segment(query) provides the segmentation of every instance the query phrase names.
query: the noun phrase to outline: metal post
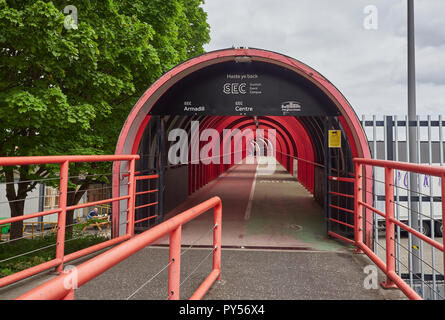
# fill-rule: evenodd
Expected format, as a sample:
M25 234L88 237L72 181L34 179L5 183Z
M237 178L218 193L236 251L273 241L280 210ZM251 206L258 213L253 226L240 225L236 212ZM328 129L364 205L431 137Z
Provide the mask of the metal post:
M375 254L378 255L379 253L379 247L378 243L379 239L378 220L378 215L374 212L373 212L374 234L374 246L373 244ZM378 159L377 152L377 130L376 115L373 115L373 157L374 159ZM372 167L373 181L373 206L376 207L378 198L377 197L376 190L377 192L376 180L375 180L377 168L374 166Z
M63 272L63 263L65 239L66 216L67 198L69 163L69 161L64 161L61 165L60 173L59 196L59 207L61 210L58 214L58 218L56 250L56 259L61 261L56 270L59 274Z
M434 196L433 187L433 177L434 176L430 175L429 186L429 204L430 204L429 208L430 216L431 234L431 238L435 241L435 228L434 211L433 194ZM432 268L433 290L432 294L433 296L433 300L436 300L437 296L436 290L437 286L436 280L435 259L435 248L431 245L431 262ZM433 162L432 157L432 142L431 117L429 114L427 118L428 124L428 147L429 153L428 157L429 161L429 165L431 166Z
M354 191L354 210L355 214L354 215L355 237L354 237L356 245L356 253L363 253L359 248L359 244L363 244L363 222L362 213L363 209L361 204L358 202L363 201L363 165L356 163L354 165L355 176Z
M409 163L418 163L418 157L416 145L417 136L416 135L416 128L414 124L416 120L416 87L415 54L415 35L414 12L414 0L407 0L408 8L408 87L408 121L407 125L409 126ZM419 211L419 203L414 200L418 191L417 174L412 172L410 174L411 212L410 211L412 228L419 231L419 221L417 212ZM420 263L419 259L411 254L412 256L412 266L410 266L414 274L420 273ZM411 250L415 246L417 249L420 245L420 241L417 237L413 237Z
M442 223L445 223L445 175L443 175L441 176L442 200ZM443 266L444 266L443 272L445 275L445 252L443 252L443 258L444 262ZM445 246L445 236L443 235L442 234L444 248ZM444 293L445 291L445 280L444 282Z
M386 131L385 135L386 143L386 151L385 156L386 154L385 160L394 160L394 156L393 133L393 127L394 125L392 116L386 116L385 122L386 126Z
M420 250L420 260L421 284L421 288L422 296L424 296L425 289L424 272L424 263L423 244L423 240L419 240L420 242L419 250ZM421 164L421 151L420 147L421 147L420 124L420 119L418 115L416 118L416 126L417 138L416 145L418 157L418 163ZM423 216L421 215L423 206L422 201L422 196L419 192L418 197L418 202L419 212L418 216L419 224L419 231L423 234ZM418 178L417 180L418 186L418 190L422 191L421 180L417 174ZM415 255L419 256L419 254Z
M43 212L44 210L45 196L46 186L45 182L43 182L40 184L39 193L39 212ZM40 231L42 232L42 236L43 236L44 226L43 219L43 215L42 217L38 217L38 221L40 224Z
M158 121L158 140L159 156L158 163L159 177L158 200L158 210L159 214L156 220L156 225L164 220L164 201L165 169L166 165L165 148L165 131L163 118L159 116Z
M221 203L215 207L214 216L214 227L215 225L213 232L213 250L214 248L213 257L213 270L219 270L221 271L221 258L222 230L222 205ZM220 271L217 280L221 280L221 273Z
M396 226L396 265L396 269L399 276L401 276L400 259L401 258L400 251L400 247L401 231L399 226ZM394 117L394 129L395 137L394 135L395 147L395 161L399 162L399 136L398 119L396 115ZM395 216L396 220L400 221L400 207L397 205L395 208ZM395 185L398 186L399 184L399 179L400 171L396 170L394 172L396 177L395 178ZM400 198L399 197L399 188L395 188L395 201L398 202Z
M181 238L182 226L180 226L170 233L169 254L169 261L170 261L168 277L168 300L179 300L180 298L179 292L180 284L180 274L181 242Z
M393 184L394 178L394 170L389 168L385 168L385 195L386 234L386 274L388 275L395 272L395 243L394 239L395 235L395 231L394 222L390 219L394 219L394 206L393 202L394 196L394 188ZM386 282L382 283L382 286L387 289L392 288L398 288L388 276Z
M331 198L329 193L330 189L330 182L329 178L331 169L330 155L330 151L328 141L329 130L331 123L329 116L325 123L324 134L324 139L325 161L325 184L324 188L325 194L325 202L324 204L325 214L327 233L331 230L331 226L330 221L331 215L330 200ZM301 162L298 167L300 168L303 166L304 162ZM299 176L299 181L301 181L300 173Z
M136 182L135 175L135 160L133 159L129 161L129 174L128 179L129 183L128 190L128 195L131 197L128 199L127 210L127 235L134 236L135 224L135 194L136 190L135 186Z

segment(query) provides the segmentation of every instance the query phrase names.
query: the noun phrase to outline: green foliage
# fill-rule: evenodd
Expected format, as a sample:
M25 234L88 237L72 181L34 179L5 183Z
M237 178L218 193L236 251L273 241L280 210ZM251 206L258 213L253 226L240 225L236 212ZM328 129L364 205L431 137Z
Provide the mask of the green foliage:
M182 61L203 52L203 45L209 41L209 27L206 21L206 15L200 6L203 0L73 0L68 3L77 8L77 28L65 29L64 22L67 15L63 11L68 2L60 0L47 1L37 0L0 0L0 156L20 156L82 154L113 154L118 135L128 113L141 94L163 73ZM23 181L52 176L58 171L58 165L36 167L30 166L15 168L15 177ZM75 165L70 166L70 176L109 172L111 164ZM23 199L37 184L29 184L16 192L12 188L7 195L10 201ZM70 190L83 189L96 179L86 179L82 181L73 181ZM0 180L13 181L14 177L10 169L0 167ZM20 215L23 206L10 207L14 215ZM13 229L19 232L20 226L12 225Z
M0 263L0 278L51 260L55 258L55 251L56 235L52 234L42 238L32 239L23 239L14 245L7 243L0 243L0 260L2 260L28 252L49 246L51 247L41 250ZM77 232L74 240L65 242L65 254L69 254L102 242L108 239L106 237L94 234L81 236Z
M137 98L160 75L175 65L203 51L202 46L209 41L209 28L206 22L206 15L199 6L203 0L147 0L117 1L75 0L69 2L78 9L78 28L67 30L63 24L66 15L62 13L67 1L0 0L0 123L0 156L18 156L68 154L90 154L113 153L116 140L126 115Z

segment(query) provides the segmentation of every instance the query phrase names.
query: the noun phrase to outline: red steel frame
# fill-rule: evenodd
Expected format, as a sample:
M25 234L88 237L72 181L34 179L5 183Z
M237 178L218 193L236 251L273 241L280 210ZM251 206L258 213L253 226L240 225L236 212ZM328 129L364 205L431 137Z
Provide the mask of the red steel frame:
M354 210L352 210L334 205L329 204L330 207L344 212L347 212L354 215L354 225L349 224L329 217L329 220L335 223L343 225L354 230L355 239L357 236L357 229L358 224L355 218L357 216ZM328 236L334 237L351 244L355 245L355 241L340 235L328 229ZM328 179L332 181L337 181L353 183L356 181L352 178L349 178L333 176L329 176ZM329 191L329 195L330 194L342 197L355 199L356 195L345 194L337 192ZM356 252L361 252L357 250Z
M58 213L56 252L55 259L2 278L0 280L0 288L39 273L55 267L59 275L63 270L64 263L119 243L128 239L134 235L134 219L135 179L134 175L135 161L139 159L140 155L116 155L86 156L46 156L24 157L4 157L0 158L0 166L32 165L45 164L60 164L59 205L57 209L34 213L2 220L1 225L54 214ZM123 200L128 200L128 215L127 234L78 251L65 256L65 240L66 212L73 210ZM129 183L128 195L108 199L104 200L71 206L67 206L67 194L69 175L69 164L81 162L107 162L110 161L129 161L129 171L127 175Z
M187 61L179 65L168 72L151 85L134 106L126 120L119 137L116 148L116 154L135 153L138 148L141 137L150 119L147 115L162 94L174 85L180 80L199 69L222 62L231 61L237 57L249 57L255 61L260 61L281 66L294 72L312 83L322 90L331 101L335 103L341 115L339 119L350 143L352 154L356 157L370 158L371 154L365 133L351 105L335 86L318 72L307 65L293 58L271 51L249 48L229 49L210 52ZM312 178L305 170L302 174L303 182L308 181L307 186L310 191L313 186ZM191 165L190 172L193 178L197 173L201 177L201 165ZM190 190L197 190L201 185L201 179L190 183ZM369 240L372 231L371 226L366 224L366 235ZM295 132L300 131L297 124L288 123L287 128L294 127ZM113 188L113 196L119 196L119 188ZM368 180L368 189L372 190L372 182ZM367 213L366 218L371 219L372 215ZM219 170L227 169L222 164ZM369 201L371 194L367 194ZM114 234L119 234L116 229ZM115 163L116 168L120 165Z
M81 286L155 241L168 234L170 235L168 288L168 300L179 300L180 276L181 238L182 225L192 220L210 209L214 208L213 249L213 268L209 275L195 292L190 299L193 300L201 299L207 292L216 280L220 280L221 276L221 253L222 203L220 197L214 197L150 229L78 266L68 273L64 273L17 298L19 300L39 300L74 299L74 289L66 287L75 269L77 279L76 288Z
M355 169L355 244L358 250L363 251L386 275L387 279L382 285L386 288L392 288L397 287L403 291L408 298L413 299L423 299L395 272L394 233L395 225L396 225L434 247L444 254L445 241L445 237L442 244L426 236L394 218L394 170L399 170L440 177L442 182L442 209L443 221L445 221L445 168L443 167L398 162L382 160L365 159L353 158ZM386 262L379 258L363 241L363 212L364 208L370 210L386 219ZM364 201L363 196L363 170L365 166L373 166L385 168L385 192L386 196L385 207L385 213L378 210ZM445 253L444 255L444 266L445 264Z
M138 181L147 180L158 179L160 175L156 174L155 175L135 176L135 180ZM153 190L150 190L138 192L135 192L135 196L159 192L158 188ZM135 211L142 208L149 207L156 205L158 205L158 204L157 200L156 202L146 204L135 207ZM135 221L134 224L135 224L153 219L158 217L158 215L154 215Z

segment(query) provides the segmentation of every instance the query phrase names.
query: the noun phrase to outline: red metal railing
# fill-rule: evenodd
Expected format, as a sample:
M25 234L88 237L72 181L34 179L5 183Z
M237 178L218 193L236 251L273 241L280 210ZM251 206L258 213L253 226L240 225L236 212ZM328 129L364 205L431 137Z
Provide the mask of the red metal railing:
M168 234L170 235L168 288L168 300L179 300L181 251L181 237L182 225L188 222L212 208L214 208L213 247L213 268L211 272L201 285L195 292L190 299L201 299L207 292L215 281L221 278L221 240L222 206L220 197L214 197L152 228L80 265L68 273L62 274L17 298L20 300L36 300L45 299L49 300L62 299L74 299L74 286L68 288L66 283L72 283L72 275L75 271L77 282L75 285L76 289L104 272L152 243L162 237Z
M157 174L153 175L135 176L135 180L137 181L150 180L155 179L159 179L159 176L160 175ZM158 201L141 205L135 207L135 211L139 209L151 207L157 205L158 205ZM158 188L153 190L147 190L135 193L135 196L150 194L159 192ZM134 222L134 224L136 224L153 219L158 217L157 213L154 215L140 219Z
M58 273L62 273L64 263L108 247L128 239L134 235L134 214L135 192L135 180L134 175L135 161L139 159L139 155L105 155L103 156L48 156L26 157L6 157L0 158L0 166L38 165L41 164L60 164L59 204L57 209L49 210L7 219L1 220L1 225L54 214L58 214L57 223L57 234L55 259L35 266L0 279L0 288L36 274L55 267ZM66 216L67 211L89 207L123 200L127 200L128 204L128 214L127 233L124 235L67 255L65 255L65 238ZM69 175L69 164L83 162L110 162L113 161L129 161L129 170L127 174L128 180L128 195L92 202L80 204L72 206L67 206L67 198Z
M394 170L398 170L440 177L442 186L442 221L445 221L445 168L443 167L379 160L367 159L354 159L355 171L355 244L357 248L369 256L372 261L385 273L387 278L383 285L385 288L397 287L403 291L408 298L413 299L422 299L422 297L401 278L395 271L395 225L429 244L444 253L445 242L441 244L394 218ZM384 261L373 252L368 246L363 243L363 217L362 213L364 209L368 209L385 218L386 226L385 230L386 244L386 261ZM385 212L378 210L364 200L363 195L363 170L365 166L372 166L385 168Z
M334 237L351 244L355 244L356 243L352 240L336 233L328 229L328 236ZM338 181L343 182L354 183L354 178L347 178L334 176L330 176L327 178L331 181ZM339 224L351 229L356 230L356 224L352 225L338 219L334 219L330 217L329 221ZM338 206L329 203L329 207L339 210L339 212L344 212L350 214L354 214L356 213L352 210ZM331 191L327 193L340 197L354 199L354 195Z

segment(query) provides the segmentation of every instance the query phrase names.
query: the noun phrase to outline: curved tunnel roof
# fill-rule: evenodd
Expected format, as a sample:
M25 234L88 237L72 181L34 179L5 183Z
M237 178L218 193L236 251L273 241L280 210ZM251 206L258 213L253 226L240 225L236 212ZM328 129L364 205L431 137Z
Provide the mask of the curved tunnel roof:
M324 131L329 116L338 119L337 128L343 129L351 154L342 156L370 158L371 154L365 133L354 110L347 100L333 84L314 69L295 59L275 52L258 49L240 49L227 49L210 52L186 61L167 72L148 88L135 105L128 116L121 131L116 148L115 154L141 154L141 148L146 129L152 116L164 116L166 133L175 128L181 128L190 133L192 121L198 121L201 129L212 128L221 133L225 129L275 129L277 158L289 172L293 165L288 156L297 158L305 163L304 169L298 166L298 170L303 170L304 176L300 181L310 192L314 193L314 166L323 165L325 160ZM119 187L119 175L114 175L113 180L113 196L127 192ZM114 172L125 171L125 164L115 163Z
M206 116L230 116L230 121L238 121L237 117L261 116L260 119L265 125L273 123L287 133L294 132L293 137L300 136L302 127L309 137L312 145L320 146L320 116L337 115L346 133L354 157L370 157L370 151L365 134L353 109L346 99L333 84L316 71L303 63L287 56L269 51L257 49L226 49L208 53L189 60L177 66L162 76L143 94L130 113L120 134L116 149L116 154L126 154L136 152L144 129L152 115L192 115L194 119L203 119L198 112L190 113L184 112L183 105L184 95L194 101L204 94L212 105L207 111ZM238 115L226 106L238 97L222 94L210 91L213 84L220 84L222 80L216 75L238 75L240 70L248 74L257 74L258 67L263 77L261 82L273 89L272 94L256 99L258 106L250 113L244 109ZM302 108L299 113L284 113L279 109L270 107L274 103L273 98L278 96L281 102L286 100L289 91L297 92ZM320 160L321 150L315 147L313 160ZM291 154L298 155L298 150L292 150ZM286 152L290 151L291 147L287 145ZM255 83L255 78L250 83ZM281 115L289 115L277 118Z

